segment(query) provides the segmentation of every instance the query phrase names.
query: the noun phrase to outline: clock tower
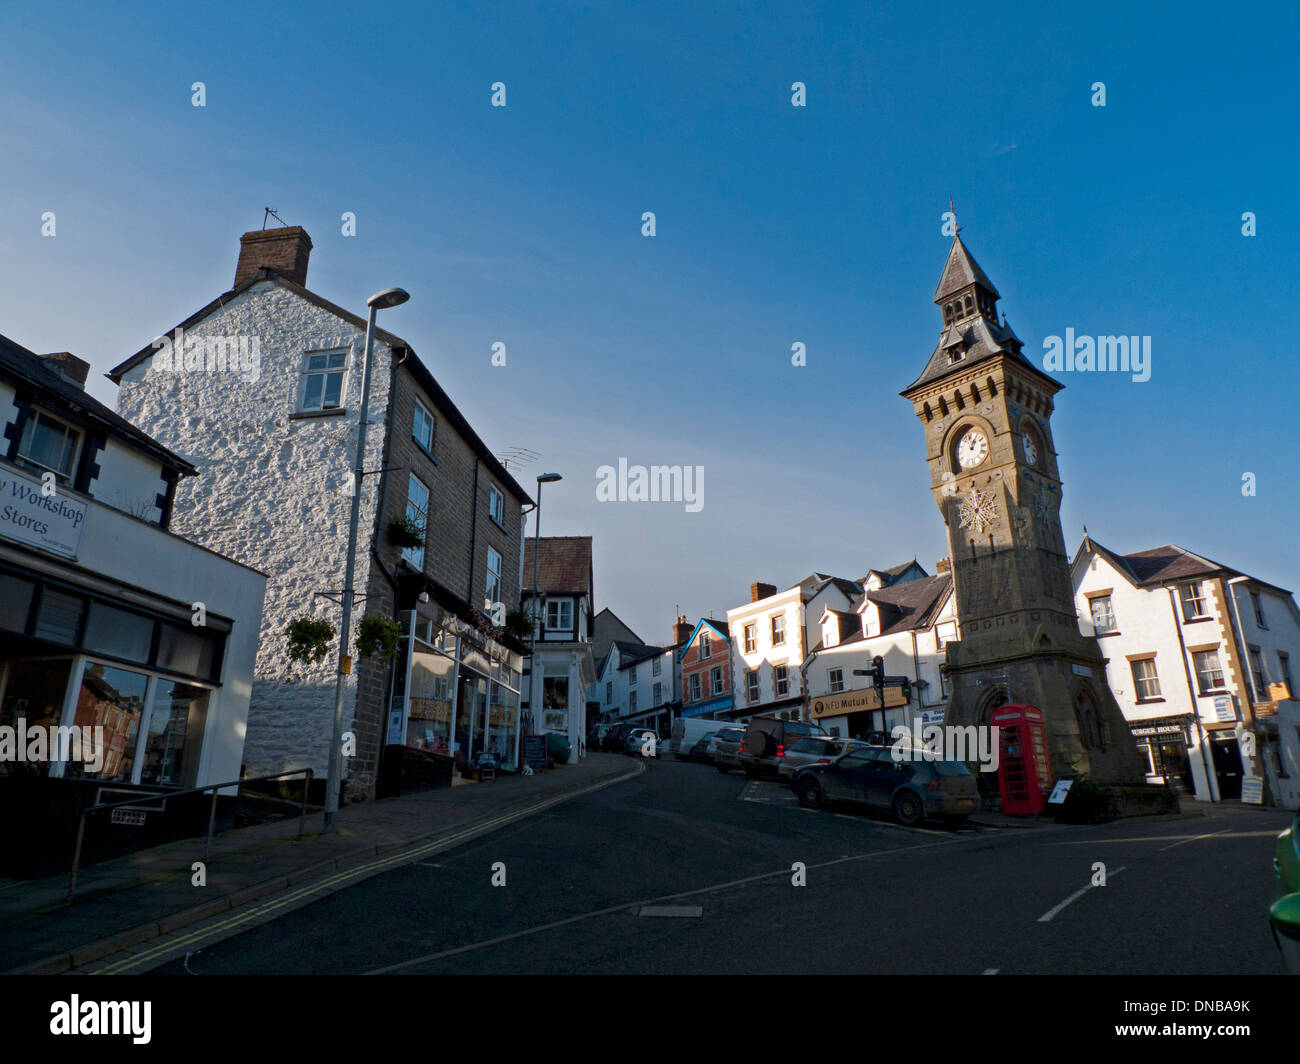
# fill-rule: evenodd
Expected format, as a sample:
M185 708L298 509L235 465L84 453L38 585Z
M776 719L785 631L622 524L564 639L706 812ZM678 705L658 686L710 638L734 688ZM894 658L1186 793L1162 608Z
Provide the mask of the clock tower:
M919 377L903 391L923 426L933 495L946 524L961 638L946 645L950 691L945 724L987 725L991 711L1006 703L1032 703L1043 712L1054 777L1081 773L1101 784L1144 784L1137 748L1106 680L1104 659L1097 640L1080 632L1060 519L1061 483L1052 433L1053 396L1063 387L1022 355L1022 343L995 309L1000 295L957 235L954 239L934 299L942 314L941 338Z

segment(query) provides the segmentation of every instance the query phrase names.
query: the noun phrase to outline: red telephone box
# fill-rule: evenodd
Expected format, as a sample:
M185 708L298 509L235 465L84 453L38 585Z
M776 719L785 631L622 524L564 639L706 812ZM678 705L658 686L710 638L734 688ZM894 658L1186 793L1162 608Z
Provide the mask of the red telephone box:
M1047 798L1052 788L1052 779L1042 712L1036 707L1024 704L1011 704L999 708L991 714L990 723L999 729L999 758L998 777L1003 812L1011 814L1040 813L1045 810Z

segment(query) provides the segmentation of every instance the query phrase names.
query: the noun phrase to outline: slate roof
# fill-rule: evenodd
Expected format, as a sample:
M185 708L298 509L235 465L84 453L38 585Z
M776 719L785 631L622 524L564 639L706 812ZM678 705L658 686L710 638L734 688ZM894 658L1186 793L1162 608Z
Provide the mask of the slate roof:
M159 461L167 468L176 470L186 475L196 475L198 471L190 462L168 449L51 367L38 355L0 334L0 371L36 391L39 403L116 438L125 441Z
M940 281L934 296L934 302L939 303L961 289L973 284L979 284L989 291L995 298L1000 298L999 294L991 281L980 267L962 241L959 235L955 235Z
M918 579L868 593L865 598L881 607L881 636L903 631L928 628L941 609L952 586L951 575L946 573Z
M1089 537L1081 545L1081 552L1089 546L1105 557L1135 584L1142 587L1157 587L1168 583L1215 576L1234 577L1246 576L1253 582L1289 595L1290 591L1254 577L1173 544L1168 544L1120 556Z
M672 649L628 642L618 640L614 640L612 646L617 647L619 651L619 669L625 669L639 662L666 652Z
M561 537L541 537L538 561L538 576L537 585L542 591L550 593L590 593L592 589L592 536L565 536ZM530 538L525 541L523 574L524 594L529 596L533 588L533 556L535 539Z
M860 583L864 583L874 574L882 577L886 586L913 566L918 566L924 570L915 557L911 560L886 569L869 569L866 575L862 577Z

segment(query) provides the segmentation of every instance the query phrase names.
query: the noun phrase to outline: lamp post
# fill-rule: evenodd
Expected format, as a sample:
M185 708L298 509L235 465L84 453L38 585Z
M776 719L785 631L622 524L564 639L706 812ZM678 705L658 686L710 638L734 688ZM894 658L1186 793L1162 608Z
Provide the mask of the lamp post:
M361 492L364 475L364 460L370 386L370 362L377 311L401 305L409 300L409 293L399 288L389 288L373 295L366 301L369 308L362 366L362 389L345 574L342 598L342 625L339 640L339 658L336 685L333 728L328 765L324 822L326 832L333 831L340 798L341 762L345 682L351 671L351 660L348 655L353 597L353 572L355 563Z
M559 473L545 473L537 476L537 494L535 520L533 591L533 624L530 643L530 669L529 698L531 725L535 729L538 716L536 673L537 666L535 655L536 639L541 620L538 580L540 540L540 522L542 487L543 483L558 482L563 478Z

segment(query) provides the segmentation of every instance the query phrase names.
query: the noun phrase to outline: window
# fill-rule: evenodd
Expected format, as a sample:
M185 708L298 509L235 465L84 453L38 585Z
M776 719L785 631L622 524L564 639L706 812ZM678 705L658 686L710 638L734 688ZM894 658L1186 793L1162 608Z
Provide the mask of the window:
M634 714L637 709L637 692L631 691L629 694L629 713Z
M723 694L723 681L722 668L716 667L711 670L710 676L711 680L711 691L712 695L717 696Z
M1094 632L1099 635L1117 631L1110 595L1093 597L1089 601Z
M786 619L784 614L775 616L771 620L772 646L781 646L785 644L786 638Z
M82 643L87 649L116 657L143 662L150 660L156 622L151 618L114 608L99 602L91 602Z
M1132 661L1131 666L1137 700L1141 702L1161 698L1161 693L1154 658L1146 658Z
M1224 690L1224 679L1217 651L1213 650L1194 652L1193 657L1199 691L1202 695L1215 691Z
M1200 583L1183 585L1180 589L1180 597L1182 605L1183 617L1185 622L1202 619L1208 616Z
M607 705L613 702L612 693L612 682L607 682L606 685L605 701Z
M548 631L560 630L569 631L573 629L573 603L571 599L563 598L546 602L546 626Z
M775 689L775 694L778 698L788 696L790 687L789 680L789 671L788 666L782 665L775 667L774 671Z
M489 608L494 604L501 602L502 590L501 584L502 562L502 555L491 547L487 547L487 569L485 595Z
M60 482L70 483L74 470L80 433L71 427L41 412L33 412L24 424L17 454L19 462L37 472L53 471Z
M662 683L653 683L653 692L652 705L658 705L662 703Z
M690 675L690 702L698 702L701 697L701 687L700 676L697 672Z
M755 653L757 648L756 637L756 624L749 624L744 626L744 645L745 653Z
M950 685L949 676L946 670L940 669L939 673L941 694L944 699L948 698L950 694Z
M433 416L426 407L417 400L414 405L412 437L427 452L432 453L434 442L435 422Z
M635 686L637 682L638 665L634 664L629 667L629 686Z
M1250 594L1255 615L1257 626L1262 629L1268 628L1263 609L1262 598L1258 591L1251 590Z
M660 676L662 673L662 658L658 657L655 657L652 662L652 676Z
M701 632L698 647L698 655L700 660L704 660L711 656L711 644L708 632Z
M346 351L307 353L299 410L304 411L314 411L338 408L341 404L342 389L348 355Z
M836 668L828 671L828 689L829 693L838 693L844 691L844 676L842 668Z
M406 508L406 519L427 533L427 512L430 496L429 488L412 473L408 478L408 498ZM408 547L403 550L402 557L418 570L423 570L424 554L424 547L422 542L419 547Z
M760 697L760 691L759 676L757 670L746 672L746 677L747 699L750 704L754 704L758 702Z
M1267 683L1265 675L1262 656L1260 648L1255 646L1248 646L1248 655L1255 701L1264 701L1267 697Z
M956 621L946 621L937 625L935 630L936 638L936 648L941 650L945 646L947 642L957 639Z
M493 485L489 485L489 516L504 529L504 494Z
M1278 652L1277 656L1278 662L1280 679L1287 687L1289 697L1294 697L1294 693L1289 670L1289 654Z

